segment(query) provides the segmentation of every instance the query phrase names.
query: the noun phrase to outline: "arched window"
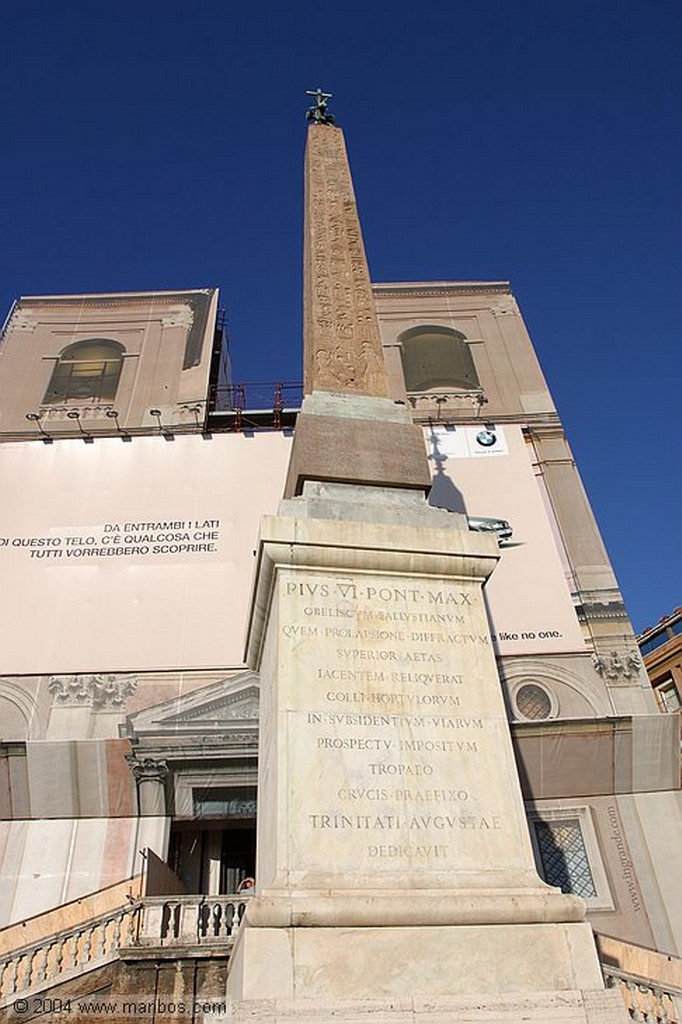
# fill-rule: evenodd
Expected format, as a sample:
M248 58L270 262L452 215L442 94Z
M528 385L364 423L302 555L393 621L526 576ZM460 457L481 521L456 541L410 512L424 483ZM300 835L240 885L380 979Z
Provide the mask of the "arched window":
M418 392L441 388L450 388L465 390L480 388L480 384L471 354L464 335L457 331L439 326L419 326L406 331L401 337L401 355L407 392Z
M113 402L120 377L125 349L120 343L109 339L95 338L73 343L63 350L54 368L47 390L43 399L43 404L56 404L71 400L102 402Z

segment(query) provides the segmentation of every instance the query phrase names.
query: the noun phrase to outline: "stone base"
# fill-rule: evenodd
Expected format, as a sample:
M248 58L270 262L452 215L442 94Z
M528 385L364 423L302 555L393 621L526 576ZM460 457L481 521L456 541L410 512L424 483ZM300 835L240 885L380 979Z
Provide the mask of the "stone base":
M305 481L309 480L413 489L427 495L432 482L421 428L414 424L408 409L390 399L367 396L316 392L306 397L298 417L284 497L289 498L302 493ZM382 441L377 443L377 431Z
M584 923L381 928L265 928L241 927L231 959L227 995L234 1000L313 1000L331 1001L362 998L383 1000L463 996L476 999L488 995L538 993L602 989L603 983L590 926Z
M431 890L412 889L395 892L388 890L347 890L341 894L330 889L327 893L311 892L264 891L247 902L244 918L246 927L278 929L294 927L334 929L362 928L397 928L487 925L571 923L585 921L585 903L581 898L545 885L537 879L527 878L525 888L518 879L516 888L509 874L497 873L498 888Z
M400 1000L351 1000L328 1002L313 1000L284 1001L254 1000L229 1005L227 1015L204 1015L204 1024L219 1024L229 1020L230 1024L518 1024L528 1022L543 1024L628 1024L630 1018L617 991L597 989L587 991L547 992L519 995L483 995L475 997L419 998Z

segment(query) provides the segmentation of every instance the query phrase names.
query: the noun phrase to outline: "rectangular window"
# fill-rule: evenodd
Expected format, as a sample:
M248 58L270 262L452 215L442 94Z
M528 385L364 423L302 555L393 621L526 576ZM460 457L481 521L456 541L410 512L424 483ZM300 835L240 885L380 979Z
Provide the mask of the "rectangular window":
M240 788L232 787L204 787L193 790L193 812L195 817L244 818L254 818L256 814L256 789L249 787Z
M662 711L666 713L672 713L678 711L682 705L679 694L675 685L672 679L666 679L663 683L656 687L655 691Z
M597 891L591 871L579 819L571 819L548 821L538 819L533 822L539 854L543 870L543 877L548 884L559 887L562 892L576 894L586 898L597 897Z
M121 360L87 360L61 361L55 369L47 392L43 400L43 404L54 404L75 399L95 401L113 401L121 371Z

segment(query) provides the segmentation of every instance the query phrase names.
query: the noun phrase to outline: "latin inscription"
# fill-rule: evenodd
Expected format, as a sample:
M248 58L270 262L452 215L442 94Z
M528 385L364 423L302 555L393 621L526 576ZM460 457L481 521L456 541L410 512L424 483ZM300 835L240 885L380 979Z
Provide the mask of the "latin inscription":
M486 716L479 711L475 677L471 672L478 656L490 657L490 641L478 589L445 585L441 588L422 581L376 581L363 577L335 580L313 574L284 580L281 634L297 655L304 651L309 701L298 736L305 745L307 732L324 781L313 786L304 812L307 826L313 833L346 833L369 837L359 852L372 859L440 861L456 855L462 833L493 834L504 830L502 808L483 806L479 793L477 759L489 742ZM419 832L429 839L410 842L407 837ZM389 841L378 838L378 833L392 833Z

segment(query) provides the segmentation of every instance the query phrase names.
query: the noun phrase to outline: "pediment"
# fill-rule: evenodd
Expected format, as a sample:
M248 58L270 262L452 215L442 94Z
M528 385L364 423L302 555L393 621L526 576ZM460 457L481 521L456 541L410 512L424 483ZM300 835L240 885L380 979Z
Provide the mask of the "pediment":
M244 671L218 682L146 709L128 717L127 724L129 737L157 736L173 734L185 736L219 733L224 734L234 731L257 730L259 710L259 683L257 673Z

